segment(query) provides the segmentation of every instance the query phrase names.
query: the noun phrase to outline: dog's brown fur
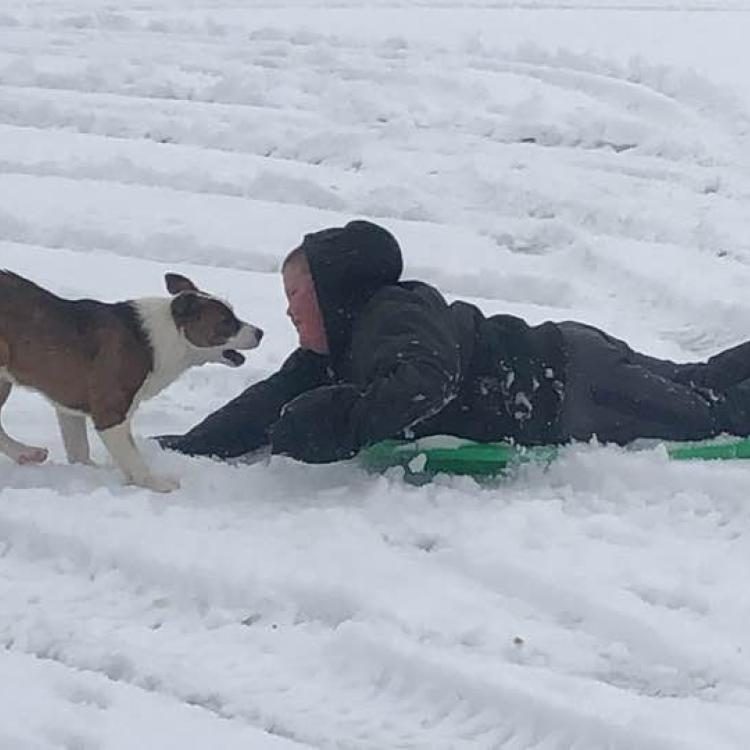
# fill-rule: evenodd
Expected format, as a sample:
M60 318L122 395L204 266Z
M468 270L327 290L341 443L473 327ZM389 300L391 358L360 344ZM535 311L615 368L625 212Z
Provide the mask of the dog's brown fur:
M153 367L153 356L134 310L128 303L109 304L91 300L65 300L15 274L5 271L0 273L0 370L6 370L12 381L39 391L56 403L68 409L90 415L97 429L102 430L123 422L136 393Z

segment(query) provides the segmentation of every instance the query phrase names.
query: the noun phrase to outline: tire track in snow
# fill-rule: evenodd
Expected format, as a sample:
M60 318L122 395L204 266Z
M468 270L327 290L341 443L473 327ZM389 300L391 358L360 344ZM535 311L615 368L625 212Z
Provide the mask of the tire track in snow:
M363 85L384 88L395 84L391 77L380 79L373 72L381 62L411 71L404 84L407 89L417 83L442 100L448 90L470 103L481 103L477 114L446 119L445 113L407 109L390 113L386 122L374 125L371 119L378 109L363 109L361 122L352 122L352 139L342 151L341 122L334 122L339 134L332 140L309 135L311 123L321 134L332 126L335 111L322 107L325 91L318 94L318 106L307 105L307 115L298 109L289 123L290 112L265 106L252 108L254 119L236 122L243 107L176 99L137 100L137 94L157 93L159 79L155 79L151 90L148 83L123 83L123 75L116 67L93 83L107 92L59 91L45 93L34 87L25 92L11 89L4 110L19 123L38 124L39 117L48 117L48 126L70 125L83 130L129 138L149 137L156 141L193 142L196 146L248 150L262 158L271 155L288 160L291 168L301 163L311 166L309 190L306 186L272 179L257 186L257 195L275 200L288 192L290 204L326 208L345 213L441 222L446 216L468 227L479 226L485 235L498 237L499 243L513 253L535 247L545 252L563 249L571 242L600 243L621 236L648 243L655 227L639 220L642 204L635 204L623 222L621 206L587 202L566 206L551 192L529 197L528 188L522 183L508 185L506 175L488 181L484 175L477 181L476 192L466 180L467 193L457 199L446 195L444 188L426 175L408 176L399 188L376 181L363 190L343 196L314 190L317 164L346 172L350 170L369 175L379 154L367 158L367 137L361 128L364 123L375 135L389 127L388 121L407 123L406 140L391 139L389 159L413 146L414 120L423 132L445 138L449 132L458 148L469 152L488 137L487 154L494 157L494 147L521 148L520 152L538 160L537 148L531 151L514 141L530 139L522 130L527 124L536 127L533 113L516 123L522 129L505 144L496 142L498 135L493 129L514 111L515 104L506 105L495 83L476 90L476 82L463 82L461 75L468 57L448 52L446 70L439 76L430 73L430 67L441 53L426 45L408 45L398 48L384 44L358 46L337 38L312 35L300 46L292 36L273 30L253 36L247 55L270 49L279 65L268 71L280 85L310 99L310 92L299 88L304 79L295 76L298 48L314 48L322 54L321 75L335 75L337 83L353 94ZM497 60L490 51L483 55L474 54L469 58L477 70L543 82L549 95L559 88L569 97L583 88L588 99L587 114L595 113L594 120L611 109L617 119L619 110L632 120L631 108L637 107L642 129L649 134L657 122L662 131L667 126L670 145L675 143L675 120L691 120L684 128L686 149L679 164L707 158L691 152L695 134L705 128L706 122L690 105L664 95L644 82L617 79L618 71L603 72L607 64L572 60L560 59L524 60L522 54L516 59ZM647 275L636 275L617 301L624 305L635 295L634 313L653 302L687 311L686 317L704 321L705 308L690 310L691 301L664 298L662 289L651 291ZM694 241L700 244L720 243L723 251L744 259L748 251L730 235L716 230L722 217L717 212L715 221L710 216ZM680 219L657 229L658 241L691 243L694 233ZM571 263L589 273L608 262L590 264L590 252L570 252L560 265L569 271ZM573 123L571 132L559 134L560 146L571 146L577 155L587 142ZM202 61L202 71L220 76L229 75L236 60ZM524 216L531 227L530 242L513 240L513 218ZM489 277L481 284L466 278L456 285L465 294L488 295ZM232 264L230 249L198 247L184 259L199 261L206 253L215 253ZM153 64L165 65L179 77L180 65L156 51L138 53L142 65L150 60L149 54L161 55ZM550 285L538 302L554 307L566 305L557 286ZM586 184L590 159L577 157L580 164L565 179ZM174 248L157 248L152 244L147 252L159 252L162 259L175 260ZM15 80L34 86L34 73L20 68ZM221 191L236 192L235 185L213 181L209 176L207 185ZM719 331L738 310L730 309L721 313L715 327ZM689 341L695 337L691 329L675 333L677 341ZM135 171L132 184L153 179L152 174ZM43 237L25 237L15 233L16 240L53 244ZM184 185L189 175L164 178L173 184ZM706 144L722 152L727 136L720 134L722 140ZM212 83L203 93L199 90L189 94L197 99L208 98ZM25 116L18 107L18 96L28 98ZM484 202L481 192L499 193L500 198ZM551 232L544 230L550 220L559 222L560 229ZM627 181L627 168L624 174L623 193L634 193ZM181 236L171 244L190 245L190 237ZM231 49L219 52L213 40L209 40L216 54L231 54ZM101 236L92 241L107 243L117 238ZM426 153L432 143L427 137L420 148ZM230 87L223 96L228 100L235 98ZM358 71L362 80L344 78ZM79 78L70 74L70 84L78 85ZM66 115L59 109L67 96ZM685 209L686 215L696 214L694 206ZM708 104L721 106L718 95ZM269 133L283 132L283 137L274 139ZM483 117L491 129L484 133ZM227 117L234 125L226 130ZM592 289L605 287L597 282ZM738 204L735 215L742 214ZM81 176L80 170L70 177ZM631 165L630 158L621 161ZM133 61L124 59L123 66ZM176 89L169 96L179 95Z
M6 545L0 591L5 605L0 627L0 637L7 648L105 675L111 679L170 695L213 712L315 746L332 747L331 737L354 749L404 746L444 748L534 748L607 747L664 750L670 743L646 733L634 734L588 714L518 689L468 672L465 665L446 666L444 654L415 653L415 645L396 634L374 632L367 626L323 620L312 622L289 610L255 614L244 627L236 618L245 609L219 601L195 599L173 586L155 586L149 581L159 577L159 564L135 564L145 575L130 580L133 568L115 549L113 562L102 566L97 552L64 535L7 519L0 523ZM321 706L319 689L308 696L305 686L311 671L329 699ZM214 573L203 580L207 588L229 593ZM184 572L194 588L202 577L193 570ZM91 602L97 602L98 617L91 618Z
M554 667L545 680L534 683L535 664L503 657L501 643L461 642L437 623L445 620L440 608L483 609L486 623L506 620L520 591L539 593L539 586L526 586L517 571L493 571L493 576L519 584L501 599L473 586L472 576L457 580L444 559L402 553L389 562L368 545L380 545L355 508L312 509L280 519L277 499L264 495L274 484L254 471L260 504L200 507L199 498L141 516L150 502L144 493L96 491L84 502L76 501L63 523L51 513L58 500L19 493L0 504L0 537L5 541L6 603L0 633L17 648L198 703L222 715L245 718L305 742L328 746L320 737L277 717L278 695L295 717L312 716L323 737L343 737L352 726L352 747L391 747L409 741L421 747L495 747L525 737L529 747L603 747L605 740L617 748L669 747L646 732L635 739L617 728L617 723L550 696L581 692L605 707L610 693L633 711L663 711L664 698L633 691L633 684L607 685ZM326 528L342 543L381 560L380 568L406 580L436 581L450 598L435 609L437 632L409 615L381 609L389 583L375 583L369 603L320 571L320 579L304 573L316 567L316 555L282 563L272 548L290 539L290 526L303 525L313 540ZM575 606L564 591L552 597L594 615L581 622L606 624L598 648L614 640L627 642L640 653L650 634L583 599ZM670 661L668 644L655 644L638 658L653 662ZM690 664L693 658L673 647L673 666ZM306 688L312 676L328 697L327 706L318 705L321 691ZM281 510L287 513L296 505L283 486L274 491L288 498ZM547 636L559 641L564 632L557 625ZM451 600L461 589L468 591L465 603ZM531 609L548 609L542 594ZM158 545L160 538L171 539L167 548ZM383 716L399 717L381 725ZM201 656L188 659L186 649ZM238 488L249 483L238 476ZM407 592L395 598L408 602Z
M388 121L417 122L424 133L450 134L468 152L482 139L508 141L503 145L514 150L520 141L532 141L578 152L584 147L602 148L601 137L577 130L576 119L566 123L566 105L558 113L553 93L558 90L579 103L597 128L601 121L638 122L647 143L634 143L638 152L656 135L656 161L669 157L677 164L693 164L697 169L716 158L724 164L737 156L731 133L707 122L706 114L725 114L724 121L736 124L735 106L722 92L695 78L687 78L682 92L671 79L665 86L663 71L648 68L624 70L605 62L562 53L552 57L534 49L511 56L486 49L469 55L422 44L356 43L344 38L314 34L289 34L275 29L253 33L237 59L237 37L217 42L202 26L179 43L193 44L202 39L207 45L198 61L183 65L179 51L165 51L159 38L170 33L164 26L150 45L145 41L153 32L143 35L145 48L100 71L92 68L79 46L71 62L74 70L57 74L57 86L81 86L81 79L74 67L83 65L91 74L82 81L100 92L70 90L67 123L81 128L85 122L105 133L178 142L193 139L197 146L249 150L265 158L272 154L287 160L292 168L301 161L312 167L309 185L268 178L249 193L275 200L288 193L290 205L299 204L353 214L437 221L449 216L468 227L475 227L513 253L562 251L573 241L576 250L566 253L559 266L569 272L572 263L586 274L603 274L605 279L579 291L578 298L612 286L610 278L618 278L618 305L630 306L634 315L655 309L674 318L665 335L679 345L692 347L696 354L712 353L709 348L734 342L744 334L736 322L743 314L742 304L717 305L711 301L696 305L689 292L680 300L652 282L650 273L639 273L630 267L624 277L615 253L597 247L621 236L643 243L647 257L662 243L693 244L746 264L750 251L738 238L747 234L739 229L747 224L743 207L731 194L725 199L710 172L703 181L704 194L689 200L674 221L664 221L643 211L643 204L650 201L639 186L628 182L628 167L621 171L623 195L638 194L642 197L624 213L621 201L606 203L593 199L566 205L551 191L530 197L526 183L509 180L507 174L489 180L483 174L473 191L471 182L463 182L468 194L457 200L446 199L444 189L424 177L405 178L406 191L376 182L358 193L341 196L315 190L316 165L327 164L345 174L348 169L369 174L373 165L365 157L365 135L355 135L350 148L342 151L340 130L333 150L316 136L308 137L311 124L321 133L335 122L325 97L330 85L323 84L315 107L297 67L309 57L311 74L333 79L353 96L362 85L381 87L398 85L407 93L416 83L441 101L446 91L479 108L475 112L470 105L447 120L443 112L409 106L403 111L393 111L372 131L377 134ZM250 106L258 117L227 131L216 117L216 107L234 122L245 105L243 89L237 82L237 66L252 68L258 61L263 67L265 54L275 61L266 72L275 87L296 92L305 106L295 110L291 124L289 108L281 111L269 99L264 106ZM506 87L497 83L511 80L540 82L551 107L514 120L515 111L523 112L524 100L506 102ZM34 123L40 114L34 83L55 81L43 68L36 75L32 66L19 65L20 55L6 67L5 77L31 87L24 95L31 96L28 123ZM98 23L109 24L129 44L137 30L123 17L101 16L75 23L69 32L96 43ZM441 279L448 290L485 297L496 285L500 297L514 302L513 296L502 290L514 286L486 276L481 281L464 278L453 284ZM566 307L575 295L564 292L558 284L547 284L535 302L552 307ZM198 245L184 258L195 262L212 253L234 265L229 249ZM548 115L563 122L563 130L540 139L523 128L543 128ZM164 260L181 259L173 245L190 246L190 237L181 236L168 247L148 247ZM580 165L564 177L568 181L585 183L591 159L579 158ZM372 127L379 102L375 98L375 109L365 107L359 114L364 118L350 125ZM128 80L128 66L153 66L154 75ZM489 82L464 80L467 69L496 77ZM212 182L210 176L206 185L231 193L238 193L233 183ZM16 231L15 240L51 244L47 237L27 237ZM5 106L18 118L18 89ZM526 215L531 229L513 228L513 218ZM190 174L165 179L175 187L190 182ZM55 89L50 124L56 125L54 112L64 92ZM118 244L117 239L104 235L87 242L89 248L99 242ZM133 184L154 179L150 173L135 171ZM389 148L414 147L412 136L400 143L392 139ZM164 114L144 128L142 121L162 109ZM100 108L99 114L88 115L86 101ZM444 64L439 76L431 70L439 58ZM284 132L282 139L269 140L267 132ZM729 219L738 228L729 232L722 230ZM559 222L559 229L547 231L549 220ZM683 217L704 215L697 225ZM483 200L482 192L500 197L488 202ZM433 194L431 203L413 197ZM196 130L199 111L205 123ZM611 161L610 174L617 170L617 160ZM695 151L696 141L709 148ZM127 132L134 122L139 124L136 132ZM63 230L70 240L75 245L75 235ZM141 95L162 97L137 101ZM633 158L619 159L626 165L634 163ZM714 329L698 338L698 330ZM93 46L90 61L100 53ZM427 151L431 141L425 140L421 148ZM750 191L745 183L740 193L747 195ZM707 140L704 133L709 127L713 135ZM265 260L253 266L267 268ZM399 70L399 81L390 73ZM520 242L512 236L520 231ZM80 170L70 177L82 176Z
M303 750L304 746L260 731L239 722L224 719L199 707L182 704L176 700L122 683L116 683L99 674L74 669L57 662L6 649L0 651L0 669L4 678L0 686L0 697L6 713L11 713L17 720L10 736L0 730L0 746L7 750L96 750L113 747L166 748L189 747L200 748L219 747L223 750L252 747L256 750ZM17 690L22 681L23 691Z

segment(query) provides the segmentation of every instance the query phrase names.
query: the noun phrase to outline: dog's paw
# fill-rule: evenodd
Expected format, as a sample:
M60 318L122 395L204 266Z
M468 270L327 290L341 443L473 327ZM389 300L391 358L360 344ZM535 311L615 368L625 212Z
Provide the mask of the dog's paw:
M150 475L139 481L134 483L138 485L155 492L168 493L179 489L180 483L178 479L171 477L165 476Z
M21 465L38 464L45 462L48 457L48 451L46 448L32 447L26 447L19 452L16 458L17 463Z

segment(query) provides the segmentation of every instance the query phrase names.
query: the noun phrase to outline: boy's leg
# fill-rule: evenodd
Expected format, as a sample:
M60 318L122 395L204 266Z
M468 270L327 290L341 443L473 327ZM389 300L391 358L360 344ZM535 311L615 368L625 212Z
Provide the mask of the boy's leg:
M626 443L638 438L657 438L675 440L700 439L718 434L725 427L716 420L719 415L710 397L701 389L675 380L683 370L683 366L634 352L626 343L592 327L576 323L564 323L560 325L567 356L565 393L562 406L561 425L565 439L587 440L594 436L604 442Z
M678 363L649 356L632 350L623 342L618 342L630 351L629 359L632 363L642 366L656 374L682 384L710 389L720 392L750 379L750 340L716 354L705 361L684 363ZM613 342L617 340L604 334Z
M721 352L711 357L705 362L685 366L678 374L678 379L682 382L690 381L701 386L719 391L723 391L750 379L750 340Z

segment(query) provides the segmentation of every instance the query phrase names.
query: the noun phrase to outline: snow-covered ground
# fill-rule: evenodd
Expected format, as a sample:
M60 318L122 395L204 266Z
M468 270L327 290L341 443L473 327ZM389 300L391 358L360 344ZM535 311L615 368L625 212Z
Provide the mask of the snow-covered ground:
M138 413L139 435L183 430L255 380L272 372L294 345L277 268L305 232L363 216L382 222L401 239L409 274L493 312L508 311L535 321L573 318L600 325L649 352L686 361L750 337L750 7L740 2L497 2L140 0L4 0L0 5L0 263L62 294L111 300L160 293L166 270L178 270L233 301L239 314L267 330L263 344L237 372L216 366L193 371ZM142 440L150 462L182 478L182 490L166 497L122 486L115 469L67 467L52 410L39 396L15 391L3 415L10 433L52 449L48 465L23 469L0 457L0 750L391 748L742 750L750 744L750 465L670 464L661 449L634 454L596 446L573 447L547 472L534 467L495 488L481 488L468 479L442 478L425 487L408 486L397 473L370 477L354 464L308 467L283 459L236 467L169 454Z

